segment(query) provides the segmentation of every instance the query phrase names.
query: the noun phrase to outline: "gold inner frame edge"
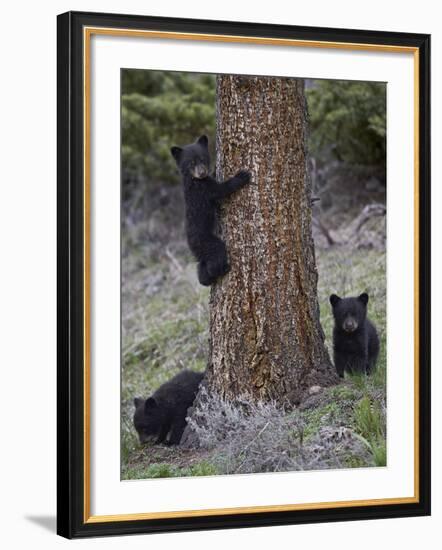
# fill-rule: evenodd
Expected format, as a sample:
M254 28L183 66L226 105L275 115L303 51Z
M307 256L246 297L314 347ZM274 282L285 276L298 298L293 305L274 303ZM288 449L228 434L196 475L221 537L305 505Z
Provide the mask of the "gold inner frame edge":
M83 429L84 441L84 484L83 489L84 523L101 523L123 521L211 516L222 515L340 508L358 506L406 504L419 502L419 207L419 130L420 126L419 111L419 51L417 47L304 40L193 33L171 32L84 26L83 31L83 52L84 150L83 157L84 177L84 317L84 425ZM101 35L133 37L235 43L243 43L311 48L337 49L400 53L412 53L414 64L414 341L415 345L414 352L414 495L410 497L291 504L158 512L117 514L113 515L91 515L90 450L90 307L90 93L90 41L93 34Z

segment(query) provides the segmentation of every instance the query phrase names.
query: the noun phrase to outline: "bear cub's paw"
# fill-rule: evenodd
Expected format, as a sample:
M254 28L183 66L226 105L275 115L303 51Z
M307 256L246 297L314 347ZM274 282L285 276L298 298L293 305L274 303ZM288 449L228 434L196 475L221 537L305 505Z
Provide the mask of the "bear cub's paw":
M251 179L251 174L249 171L245 170L240 170L234 177L242 187L250 183Z

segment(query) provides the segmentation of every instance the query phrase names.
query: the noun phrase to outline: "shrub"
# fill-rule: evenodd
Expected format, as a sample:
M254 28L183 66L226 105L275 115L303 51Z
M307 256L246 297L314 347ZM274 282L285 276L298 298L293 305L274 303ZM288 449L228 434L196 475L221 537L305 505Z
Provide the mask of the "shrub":
M215 77L211 75L161 71L146 71L127 69L123 71L122 86L122 157L125 183L140 176L147 178L149 182L155 181L178 182L177 171L169 149L173 144L184 145L195 140L198 136L205 133L212 137L215 132Z
M306 90L311 126L310 149L314 156L321 158L331 153L333 157L351 164L374 165L379 165L385 168L386 154L386 87L385 83L323 80L317 80Z
M265 403L261 402L255 403L244 396L228 402L215 395L210 396L202 390L202 397L200 405L189 419L190 428L195 431L202 448L212 451L211 458L219 473L232 474L339 468L347 466L347 461L360 462L367 465L370 459L369 449L350 428L332 425L319 427L314 436L304 439L305 421L300 411L287 411L272 402Z

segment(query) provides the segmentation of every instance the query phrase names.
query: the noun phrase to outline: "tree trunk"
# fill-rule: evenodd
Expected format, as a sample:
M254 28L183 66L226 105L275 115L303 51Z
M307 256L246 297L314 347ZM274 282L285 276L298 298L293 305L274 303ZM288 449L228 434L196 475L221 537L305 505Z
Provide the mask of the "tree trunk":
M324 336L319 320L319 307L317 299L317 273L311 227L311 186L307 171L306 128L307 115L303 80L284 78L221 76L217 78L217 179L223 181L241 169L250 169L253 181L224 202L220 210L220 231L227 246L231 271L212 287L210 302L210 353L205 384L209 394L216 392L226 399L245 394L256 400L275 400L280 403L298 403L312 385L326 386L338 382L324 343Z

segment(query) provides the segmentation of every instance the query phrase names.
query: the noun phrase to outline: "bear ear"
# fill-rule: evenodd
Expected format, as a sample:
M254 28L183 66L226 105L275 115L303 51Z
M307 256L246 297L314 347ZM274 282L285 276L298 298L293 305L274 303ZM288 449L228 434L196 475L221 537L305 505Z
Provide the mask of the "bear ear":
M369 297L367 293L363 293L357 298L365 305L367 305L368 301L369 301Z
M170 151L176 162L179 162L183 149L177 146L173 146Z
M146 398L145 404L144 406L146 411L151 410L157 407L157 403L155 399L156 398L150 397L147 400Z
M143 399L138 397L135 397L133 402L134 402L135 407L138 408L138 407L143 401Z
M333 307L336 306L341 299L340 297L335 294L331 294L329 298L330 302Z
M202 135L197 141L197 143L205 147L206 148L208 148L208 137L206 135Z

